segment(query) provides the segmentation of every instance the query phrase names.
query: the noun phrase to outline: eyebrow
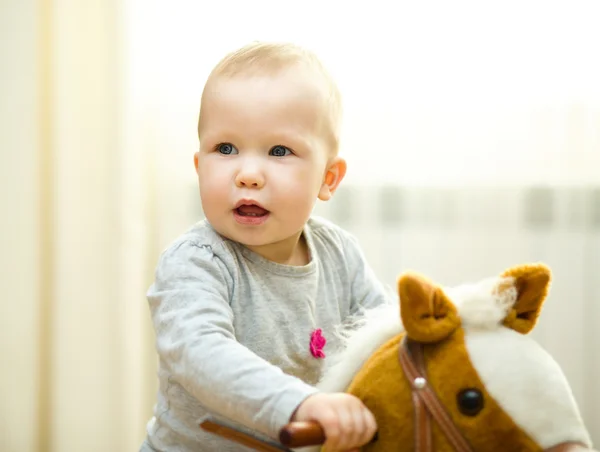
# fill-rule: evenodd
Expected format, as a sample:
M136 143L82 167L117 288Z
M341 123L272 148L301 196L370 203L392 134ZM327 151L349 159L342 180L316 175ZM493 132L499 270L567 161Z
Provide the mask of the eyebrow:
M290 147L297 147L294 145L299 145L304 148L310 149L311 147L310 143L303 135L295 134L288 134L284 133L282 134L272 134L272 140L274 141L274 145L277 144L284 144L290 142Z
M308 149L312 148L311 143L303 135L295 133L277 132L266 136L265 140L268 140L269 146L282 145L288 145L292 148L300 147ZM244 140L243 137L233 130L224 129L217 132L210 132L204 133L199 137L200 145L207 142L211 143L230 142L233 144Z
M207 132L200 134L199 139L200 145L208 141L209 143L232 142L240 141L241 137L238 134L231 130L221 130L216 133L214 132Z

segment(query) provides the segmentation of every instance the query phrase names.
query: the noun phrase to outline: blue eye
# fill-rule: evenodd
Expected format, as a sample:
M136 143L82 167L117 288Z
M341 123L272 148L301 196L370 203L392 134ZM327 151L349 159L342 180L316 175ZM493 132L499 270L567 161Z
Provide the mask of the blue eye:
M216 146L216 150L220 153L225 155L236 154L237 154L237 150L232 144L228 143L221 143Z
M281 145L277 145L270 149L269 155L272 155L278 157L282 157L290 154L293 152L288 148L286 147Z

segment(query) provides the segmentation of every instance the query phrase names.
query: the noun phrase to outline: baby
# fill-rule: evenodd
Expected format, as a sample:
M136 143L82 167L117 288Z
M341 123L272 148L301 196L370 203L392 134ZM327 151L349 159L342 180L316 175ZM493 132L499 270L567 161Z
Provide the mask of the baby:
M199 429L199 421L208 414L276 439L280 429L291 420L316 420L325 428L327 450L355 450L370 440L376 430L376 421L360 400L350 395L321 393L315 386L322 374L328 353L341 345L334 329L365 309L389 302L388 294L369 268L355 238L331 222L311 216L316 200L329 201L346 174L346 163L338 154L341 112L340 93L330 77L313 53L292 44L254 43L227 55L212 71L203 90L198 126L199 150L194 156L202 206L206 218L189 229L161 254L148 299L156 335L156 347L160 361L158 398L141 451L243 451L250 450Z

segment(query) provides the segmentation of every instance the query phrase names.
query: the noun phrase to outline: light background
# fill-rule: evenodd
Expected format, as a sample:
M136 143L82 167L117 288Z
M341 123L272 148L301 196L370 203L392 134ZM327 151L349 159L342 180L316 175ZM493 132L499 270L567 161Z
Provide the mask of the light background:
M450 285L492 275L511 265L530 260L544 260L554 269L554 286L535 336L563 366L595 441L600 443L600 332L600 121L600 4L594 1L446 2L239 1L127 0L0 0L1 103L0 112L1 250L0 357L4 366L0 378L0 450L10 452L132 451L139 447L154 401L156 360L145 295L160 250L201 216L192 163L199 98L208 71L225 52L255 39L292 40L315 49L338 79L346 107L342 151L349 163L348 177L334 200L316 209L357 234L374 269L391 286L400 272L411 267Z

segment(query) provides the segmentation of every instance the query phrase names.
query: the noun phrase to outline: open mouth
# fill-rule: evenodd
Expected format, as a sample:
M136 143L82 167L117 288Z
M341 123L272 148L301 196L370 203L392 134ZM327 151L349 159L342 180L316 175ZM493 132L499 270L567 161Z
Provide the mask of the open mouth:
M247 199L239 201L233 210L234 217L238 224L249 226L258 226L264 224L270 216L270 212L261 206L257 202Z
M269 211L257 205L253 204L244 204L234 209L237 214L243 217L262 217L268 215Z

